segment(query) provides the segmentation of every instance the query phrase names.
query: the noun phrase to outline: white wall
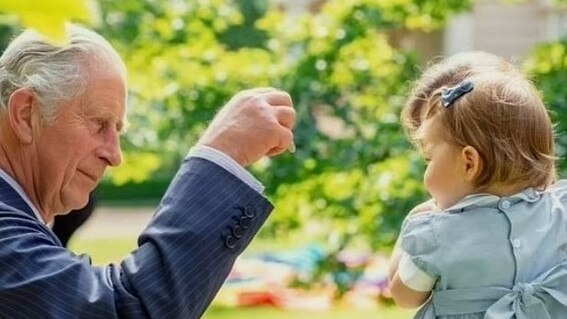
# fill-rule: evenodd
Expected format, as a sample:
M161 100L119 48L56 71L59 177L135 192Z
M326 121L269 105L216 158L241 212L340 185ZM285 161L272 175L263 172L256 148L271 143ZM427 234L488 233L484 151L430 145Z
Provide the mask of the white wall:
M523 4L504 3L498 0L484 0L476 3L472 13L456 17L449 23L444 36L444 54L448 55L471 49L488 51L508 58L521 59L528 55L536 44L555 40L567 35L567 11L551 6L546 0L534 1L528 1Z

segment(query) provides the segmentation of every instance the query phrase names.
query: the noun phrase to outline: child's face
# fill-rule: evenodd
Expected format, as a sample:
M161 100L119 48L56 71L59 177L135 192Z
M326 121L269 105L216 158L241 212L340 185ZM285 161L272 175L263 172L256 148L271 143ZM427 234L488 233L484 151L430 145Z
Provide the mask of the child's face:
M424 157L428 163L426 171L424 175L424 182L427 189L440 209L445 209L455 204L460 200L473 192L474 188L471 182L465 180L466 164L463 155L458 147L448 143L444 137L444 129L439 120L434 117L424 121L419 129L419 136Z

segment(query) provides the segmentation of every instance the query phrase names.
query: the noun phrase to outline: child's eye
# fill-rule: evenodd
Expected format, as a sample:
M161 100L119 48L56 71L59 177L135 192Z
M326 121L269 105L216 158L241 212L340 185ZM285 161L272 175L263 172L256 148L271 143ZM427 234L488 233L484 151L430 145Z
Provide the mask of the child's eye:
M430 163L430 158L426 158L428 157L424 158L425 163L428 164Z

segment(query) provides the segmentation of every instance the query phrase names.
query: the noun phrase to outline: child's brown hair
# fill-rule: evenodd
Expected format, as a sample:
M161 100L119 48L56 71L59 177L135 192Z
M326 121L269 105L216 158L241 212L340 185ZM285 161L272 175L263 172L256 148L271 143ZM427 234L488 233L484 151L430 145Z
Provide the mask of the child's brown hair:
M451 87L457 85L467 78L475 74L482 72L491 72L496 70L504 72L519 73L516 67L511 63L499 56L481 51L470 51L457 54L442 60L426 68L414 85L402 114L402 121L408 135L412 136L414 132L421 124L421 110L428 101L433 93L439 89L445 87Z
M539 93L532 83L526 79L515 69L501 64L499 67L472 69L467 72L458 73L458 80L471 81L473 89L447 106L443 106L442 94L448 90L448 86L435 89L424 96L419 106L408 104L403 113L403 123L411 138L415 138L421 124L426 119L435 117L441 121L444 132L442 132L447 141L458 147L472 146L478 151L481 158L481 170L475 181L475 185L480 189L494 185L514 185L519 183L526 187L543 189L550 185L555 179L553 128L550 118Z

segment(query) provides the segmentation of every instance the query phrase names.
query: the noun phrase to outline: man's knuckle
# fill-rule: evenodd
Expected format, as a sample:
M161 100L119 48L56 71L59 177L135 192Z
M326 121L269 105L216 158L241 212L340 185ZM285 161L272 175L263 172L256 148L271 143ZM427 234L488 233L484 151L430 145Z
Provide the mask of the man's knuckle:
M265 103L265 98L260 95L255 95L255 96L250 99L252 100L250 100L253 105L257 107L262 107Z

